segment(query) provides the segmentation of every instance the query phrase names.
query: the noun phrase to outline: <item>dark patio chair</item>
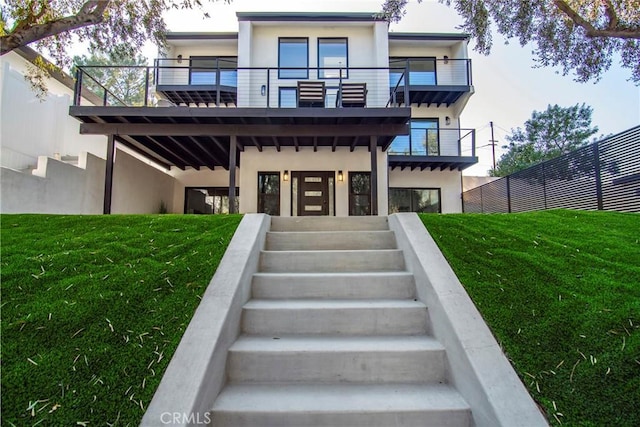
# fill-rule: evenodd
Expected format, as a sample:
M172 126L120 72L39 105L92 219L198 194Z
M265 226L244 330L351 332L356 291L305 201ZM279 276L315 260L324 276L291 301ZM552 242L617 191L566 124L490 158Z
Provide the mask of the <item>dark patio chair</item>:
M366 107L366 98L367 94L366 83L341 83L336 101L336 106L349 107Z
M324 81L298 81L297 96L297 103L298 107L324 107L325 105L326 90Z

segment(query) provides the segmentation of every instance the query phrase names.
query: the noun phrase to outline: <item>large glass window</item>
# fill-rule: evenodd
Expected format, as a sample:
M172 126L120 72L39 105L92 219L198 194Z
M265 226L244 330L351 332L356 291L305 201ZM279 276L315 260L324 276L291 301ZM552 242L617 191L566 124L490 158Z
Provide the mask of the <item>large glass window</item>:
M319 78L340 78L340 70L342 70L342 78L348 78L348 49L347 38L318 38L318 56Z
M356 216L371 215L371 176L370 172L349 172L349 214L352 216Z
M308 38L279 38L279 78L291 78L308 79Z
M409 70L409 85L437 85L436 72L436 62L435 58L417 58L395 57L390 59L389 63L390 71L390 86L395 87L400 81L400 86L404 86L404 81L401 81L401 78L407 66Z
M412 119L410 122L410 135L405 135L397 136L392 143L389 150L389 154L394 155L440 156L439 142L438 119Z
M441 213L440 198L440 189L426 189L404 188L389 188L389 213L406 212L431 213Z
M265 213L271 215L280 215L280 172L258 172L258 213Z
M226 187L202 187L198 188L185 188L185 203L184 214L229 214L229 189ZM236 187L235 212L238 212L239 202L239 189Z
M190 57L190 85L216 85L218 82L218 74L220 77L220 85L227 86L237 87L237 57Z

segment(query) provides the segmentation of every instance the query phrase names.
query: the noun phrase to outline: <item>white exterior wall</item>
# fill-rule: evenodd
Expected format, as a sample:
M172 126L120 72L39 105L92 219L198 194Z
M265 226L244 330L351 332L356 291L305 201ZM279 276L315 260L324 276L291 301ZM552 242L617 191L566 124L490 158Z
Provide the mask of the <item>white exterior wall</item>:
M89 153L83 152L79 156L79 165L75 166L44 156L39 157L37 167L32 174L1 167L1 176L2 186L0 208L1 213L41 213L64 214L101 214L103 210L103 198L106 161ZM117 149L114 170L114 180L112 200L112 213L159 213L160 200L171 206L173 202L173 178Z
M318 61L318 38L343 37L348 38L348 66L369 68L364 70L350 69L348 77L342 80L346 82L367 83L367 107L384 107L388 100L388 69L375 70L379 67L388 68L387 41L381 42L386 30L378 23L349 23L340 25L335 23L293 23L287 22L275 24L252 23L249 46L250 52L250 67L273 67L267 83L267 72L255 70L242 76L239 74L239 82L249 83L245 91L239 92L239 106L247 106L258 107L266 105L266 98L260 94L261 85L267 85L269 90L270 107L276 107L278 102L278 87L296 87L298 79L278 79L277 67L278 63L278 41L280 37L295 37L308 38L309 81L318 79L315 68L323 66ZM326 80L327 88L337 88L339 80ZM245 43L244 27L240 26L240 39ZM241 54L245 53L246 45L241 44L240 49Z
M106 138L102 136L79 135L79 122L67 113L73 97L73 91L55 79L51 78L47 80L47 87L49 92L44 101L39 100L24 77L27 72L28 62L14 51L0 57L0 166L19 170L35 166L39 156L59 157L64 156L77 156L83 150L102 158L106 157ZM84 105L90 105L89 101L83 100Z
M299 171L334 171L336 176L335 185L335 216L349 216L349 193L348 172L371 172L371 155L367 148L359 147L352 152L347 147L338 147L335 152L331 152L331 147L318 147L318 151L314 152L312 148L302 148L297 153L293 147L283 147L280 153L270 148L266 148L261 152L252 147L246 147L241 156L240 181L240 213L257 213L257 182L258 172L281 172L280 201L280 212L282 216L291 216L291 178L287 181L282 181L282 175L285 170L289 171L290 177L292 172ZM387 215L388 209L387 178L387 156L378 149L377 157L378 169L378 215ZM337 182L337 174L339 170L343 171L345 181Z
M433 171L428 170L422 171L416 168L413 172L408 169L403 171L396 169L389 172L389 187L408 188L440 188L441 208L442 213L462 213L461 188L462 184L461 179L461 172L455 171L441 171L437 170Z

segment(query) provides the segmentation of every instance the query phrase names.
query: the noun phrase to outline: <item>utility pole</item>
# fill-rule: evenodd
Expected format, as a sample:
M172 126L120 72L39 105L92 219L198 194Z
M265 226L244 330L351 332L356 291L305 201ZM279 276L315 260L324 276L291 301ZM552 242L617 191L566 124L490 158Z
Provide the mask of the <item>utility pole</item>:
M493 121L490 121L491 133L491 141L493 160L493 168L495 171L496 167L496 161L495 148L496 142L494 138L494 130Z

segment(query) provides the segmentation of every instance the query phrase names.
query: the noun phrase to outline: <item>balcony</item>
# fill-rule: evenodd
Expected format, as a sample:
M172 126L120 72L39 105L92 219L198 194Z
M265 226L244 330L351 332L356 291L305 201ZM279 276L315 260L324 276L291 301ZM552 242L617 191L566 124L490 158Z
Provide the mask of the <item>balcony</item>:
M455 129L419 128L412 126L409 136L397 136L392 142L388 150L388 160L389 166L392 170L398 168L402 170L406 168L424 170L428 168L432 170L456 170L461 171L478 162L476 154L475 129Z
M421 58L419 59L390 59L390 96L394 104L406 104L405 100L409 98L409 104L417 104L418 107L424 104L428 107L434 105L438 107L442 105L447 107L459 101L463 96L471 94L472 87L471 66L471 59L435 59Z

